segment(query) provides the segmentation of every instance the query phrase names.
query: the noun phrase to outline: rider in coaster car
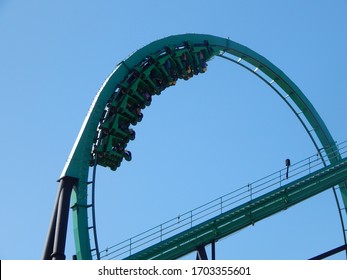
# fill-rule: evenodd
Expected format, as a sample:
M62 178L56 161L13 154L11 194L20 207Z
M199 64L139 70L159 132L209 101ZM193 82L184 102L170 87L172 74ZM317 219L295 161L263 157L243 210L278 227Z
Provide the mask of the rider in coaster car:
M201 72L204 73L208 70L207 69L208 64L207 64L202 51L199 52L199 56L201 67Z
M153 69L150 74L150 77L153 82L154 82L157 87L156 92L158 93L164 90L165 88L163 81L163 79L159 73L154 69Z
M147 91L142 90L144 89L138 88L137 91L138 91L140 95L144 97L146 101L146 105L149 106L152 101L152 97L150 93Z
M127 150L126 150L124 146L119 144L118 142L116 146L112 148L112 150L117 152L121 154L125 159L125 160L130 161L132 157L131 152Z
M129 122L121 121L119 124L119 128L126 133L127 133L130 140L134 140L135 138L135 131L133 129L129 128L130 124Z
M191 66L188 62L188 59L186 53L183 53L181 57L181 61L184 68L185 74L183 71L182 76L182 78L185 80L189 80L193 75L192 71Z
M178 78L178 74L176 70L175 70L173 66L172 68L172 64L170 60L171 59L167 59L164 64L164 67L167 72L171 77L169 80L168 84L169 86L174 85L175 85Z

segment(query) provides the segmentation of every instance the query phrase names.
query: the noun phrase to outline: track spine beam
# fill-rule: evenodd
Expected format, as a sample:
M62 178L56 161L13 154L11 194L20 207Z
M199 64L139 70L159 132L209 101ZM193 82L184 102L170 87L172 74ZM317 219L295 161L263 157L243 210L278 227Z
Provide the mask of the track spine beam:
M294 205L347 180L347 159L320 169L306 176L239 206L185 231L135 254L125 259L176 259L194 251L200 244L208 244L222 238L257 222L283 210L285 210Z

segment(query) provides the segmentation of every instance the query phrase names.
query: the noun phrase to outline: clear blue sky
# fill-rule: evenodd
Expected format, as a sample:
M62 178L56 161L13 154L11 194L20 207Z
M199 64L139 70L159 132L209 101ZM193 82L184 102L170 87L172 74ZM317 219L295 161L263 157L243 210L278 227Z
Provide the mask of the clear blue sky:
M0 259L40 259L42 254L57 189L56 183L89 107L97 91L116 65L134 51L155 40L171 35L185 33L201 33L227 37L246 46L263 55L288 75L302 90L322 117L337 142L347 140L346 98L347 78L347 2L343 0L321 1L274 1L181 1L88 1L0 0L0 90L2 98L0 114L1 143L2 147L0 201ZM315 153L314 147L298 121L281 100L259 80L241 68L215 58L206 73L188 81L179 81L176 86L168 89L145 110L143 121L136 126L137 139L128 146L133 154L133 161L124 163L116 173L98 167L97 200L96 210L101 249L137 234L226 193L284 167L284 160L289 157L294 163ZM337 210L331 189L301 204L258 223L217 243L217 259L306 259L341 245L343 241ZM72 230L70 225L66 253L69 259L74 252ZM341 253L334 258L345 258Z

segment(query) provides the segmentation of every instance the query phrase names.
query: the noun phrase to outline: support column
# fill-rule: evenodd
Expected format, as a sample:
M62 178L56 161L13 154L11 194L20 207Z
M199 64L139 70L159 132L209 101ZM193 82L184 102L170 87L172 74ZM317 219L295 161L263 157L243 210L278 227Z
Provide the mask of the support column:
M346 251L347 254L347 245L345 244L343 245L326 252L314 257L309 259L310 260L321 260L336 254L343 251Z
M208 260L208 259L205 247L204 245L200 245L196 248L197 250L196 260Z
M211 259L214 260L216 259L215 248L215 240L213 240L211 244Z
M58 191L56 199L54 206L50 224L49 228L46 242L42 258L44 260L49 260L51 259L51 255L53 251L54 241L54 237L56 228L57 208L59 201L59 200L61 189L60 184L58 190Z
M208 260L208 257L206 252L205 245L201 244L203 245L200 245L196 248L197 252L196 256L196 260ZM211 259L214 260L216 259L215 250L215 240L212 240L211 245Z
M67 232L68 220L69 213L70 207L70 200L71 194L73 187L77 185L79 179L72 177L66 176L62 178L61 177L60 181L57 200L53 212L52 219L49 231L46 245L43 258L45 259L60 260L65 260L65 248Z

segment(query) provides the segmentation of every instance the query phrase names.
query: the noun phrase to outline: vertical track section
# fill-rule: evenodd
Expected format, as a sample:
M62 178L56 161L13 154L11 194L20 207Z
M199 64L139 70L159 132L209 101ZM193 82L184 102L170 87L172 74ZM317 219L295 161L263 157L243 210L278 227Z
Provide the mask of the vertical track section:
M72 203L75 241L77 259L92 259L91 249L88 225L87 201L88 193L88 173L90 165L94 165L96 154L97 156L97 164L116 170L120 165L123 159L130 160L132 156L125 149L128 140L134 138L129 126L125 126L125 133L119 129L119 124L125 120L126 124L136 125L142 118L138 110L134 112L134 107L141 107L140 103L144 104L142 92L159 95L165 87L175 85L175 80L172 72L168 72L166 61L169 61L179 74L178 78L189 79L192 71L204 71L203 59L207 61L212 57L221 54L227 54L231 57L235 57L239 65L245 65L274 88L282 91L285 95L279 94L288 106L296 107L293 111L298 117L319 152L325 151L330 156L328 162L333 163L339 161L341 157L335 142L323 121L308 99L291 79L263 56L244 46L228 39L204 34L184 34L171 36L155 41L140 49L119 64L106 80L95 97L80 130L60 177L70 176L78 179L78 185L74 187L71 199ZM347 200L347 190L345 185L340 185L339 189L342 201L346 210Z
M96 161L97 163L97 157L95 157L95 163L93 167L92 177L92 181L90 182L92 187L91 196L91 203L92 221L92 225L88 228L92 230L92 231L94 246L95 247L91 249L91 252L95 251L95 255L98 260L100 259L100 253L99 249L97 233L96 220L95 198L96 186L96 170L97 166Z

